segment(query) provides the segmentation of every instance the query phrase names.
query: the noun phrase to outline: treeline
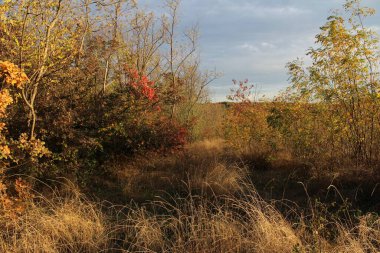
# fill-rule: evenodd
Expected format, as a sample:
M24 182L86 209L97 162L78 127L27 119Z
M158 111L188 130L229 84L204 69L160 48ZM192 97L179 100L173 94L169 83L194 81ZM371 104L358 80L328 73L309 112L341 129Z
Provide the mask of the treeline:
M196 26L184 31L179 28L179 0L164 1L164 15L160 16L142 9L132 0L48 0L44 1L28 0L23 1L11 0L0 2L0 79L2 96L6 96L8 100L2 98L1 119L2 124L0 156L3 168L12 168L12 173L24 173L35 176L47 175L82 176L97 168L100 160L119 155L129 155L153 150L165 152L182 147L187 140L192 138L192 128L195 116L194 105L207 100L207 85L216 77L216 73L201 72L198 48L198 31Z
M288 64L290 87L276 98L272 103L255 103L251 93L255 94L254 87L249 85L247 81L236 83L236 89L230 99L237 102L228 119L227 138L240 147L249 147L258 152L273 158L273 154L283 151L290 153L293 159L300 159L318 168L327 168L348 167L363 168L369 171L377 167L380 151L380 107L379 44L378 35L371 29L364 25L365 18L375 14L375 10L361 6L358 0L346 1L343 12L336 11L320 29L320 33L316 35L315 47L309 49L307 55L311 60L311 64L307 66L299 59Z

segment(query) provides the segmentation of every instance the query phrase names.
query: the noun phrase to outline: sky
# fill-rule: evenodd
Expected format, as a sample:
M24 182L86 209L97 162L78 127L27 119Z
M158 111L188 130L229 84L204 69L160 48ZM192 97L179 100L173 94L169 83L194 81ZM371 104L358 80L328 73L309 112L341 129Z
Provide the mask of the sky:
M260 94L268 98L273 97L288 86L288 75L285 67L286 63L299 58L305 58L306 50L314 45L315 36L328 17L334 9L340 9L345 2L344 0L182 0L180 11L180 21L182 27L190 27L195 24L199 24L200 34L199 45L203 70L215 70L223 74L222 76L210 84L209 89L212 102L225 101L232 87L232 79L241 80L247 79L256 86ZM365 20L365 25L371 27L380 33L380 0L363 0L363 6L375 8L379 13ZM163 0L140 0L139 2L142 7L154 10L162 6Z

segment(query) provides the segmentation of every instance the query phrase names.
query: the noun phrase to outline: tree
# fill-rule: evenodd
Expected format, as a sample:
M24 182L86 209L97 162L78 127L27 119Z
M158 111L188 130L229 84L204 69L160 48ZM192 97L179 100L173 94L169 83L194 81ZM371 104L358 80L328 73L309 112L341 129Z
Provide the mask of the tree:
M379 65L378 42L377 35L371 30L365 27L363 22L364 18L375 13L372 8L361 7L359 0L348 0L344 6L345 16L336 12L328 18L327 23L321 27L321 31L316 37L316 43L318 47L309 49L308 53L312 61L312 66L306 67L298 60L288 64L291 86L285 96L287 101L297 104L310 104L308 112L315 115L314 133L309 133L315 135L317 127L325 129L325 134L319 137L320 144L324 142L322 152L330 150L332 155L350 156L358 162L370 162L378 158L379 140L375 137L380 135L379 115L380 103L378 93L380 89L379 76L377 72Z

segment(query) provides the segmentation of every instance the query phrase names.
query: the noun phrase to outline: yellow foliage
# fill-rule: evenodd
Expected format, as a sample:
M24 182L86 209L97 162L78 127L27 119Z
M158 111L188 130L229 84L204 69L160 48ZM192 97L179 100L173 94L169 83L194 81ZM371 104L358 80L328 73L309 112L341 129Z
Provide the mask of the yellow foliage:
M2 145L4 146L0 146L0 158L8 158L10 154L10 150L8 146L6 145Z
M0 118L6 118L6 109L13 101L9 91L8 86L13 86L19 89L21 89L25 83L29 80L25 73L17 66L11 62L5 61L0 61L0 83L4 84L3 88L0 91ZM5 136L1 133L6 127L5 123L0 122L0 159L6 159L10 157L11 153L10 149L7 144Z
M36 159L41 157L50 155L50 151L45 147L45 143L42 141L38 139L33 139L29 140L28 134L24 133L19 137L18 144L18 148L24 151L29 154L32 160L33 161L37 160Z
M17 179L14 183L14 186L17 196L10 196L7 192L7 183L5 183L3 178L0 178L0 210L1 214L12 219L16 218L20 214L24 212L27 203L33 196L30 192L30 186L21 179ZM0 83L4 84L0 92L0 118L4 118L7 116L6 109L14 101L10 93L9 88L14 87L21 90L26 82L30 81L27 76L19 67L12 63L7 61L0 61ZM47 153L48 151L40 140L27 141L27 134L20 135L19 143L24 146L20 150L31 149L27 151L31 154L32 159L35 157L39 157ZM11 150L8 145L9 141L3 132L6 128L6 124L0 121L0 159L3 160L12 159Z
M2 78L6 85L14 86L17 88L21 89L25 83L29 81L29 79L27 76L19 67L12 63L8 61L0 61L0 81Z
M6 112L7 107L14 101L10 93L9 88L13 86L18 89L22 89L29 79L25 73L19 67L12 63L7 61L0 61L0 83L3 83L3 87L0 91L0 118L6 118L7 115ZM32 162L38 158L49 154L49 150L44 146L44 142L40 140L36 139L29 140L28 135L24 133L20 136L18 141L13 141L14 144L17 144L17 148L30 155ZM12 158L14 162L18 162L16 159L11 157L11 151L8 145L8 140L3 132L6 128L6 124L0 121L0 159L7 159Z
M9 90L5 89L1 90L0 91L0 117L2 118L6 116L6 109L13 101L13 100L9 93ZM1 71L0 73L1 75Z

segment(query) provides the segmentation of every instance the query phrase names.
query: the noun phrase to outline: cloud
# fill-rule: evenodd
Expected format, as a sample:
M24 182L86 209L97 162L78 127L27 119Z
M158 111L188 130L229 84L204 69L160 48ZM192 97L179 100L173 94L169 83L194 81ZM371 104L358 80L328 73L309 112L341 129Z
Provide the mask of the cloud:
M274 49L277 47L273 44L268 42L261 42L260 44L263 48Z
M280 17L291 16L307 14L311 12L310 10L306 9L297 8L292 6L278 6L274 7L258 6L253 5L248 8L244 8L245 11L257 16L258 17L262 17L267 18L269 17L276 18Z
M247 50L251 52L258 52L260 51L259 47L258 47L255 45L247 43L245 43L243 44L238 46L239 49Z
M214 69L225 74L223 77L213 82L210 88L214 101L225 100L231 86L231 79L243 79L247 78L261 85L265 94L274 94L288 85L285 64L299 57L304 57L308 48L314 46L315 36L330 14L332 9L340 8L346 0L221 0L182 0L182 6L180 16L182 27L188 27L195 23L199 23L201 37L200 41L202 64L203 69ZM365 22L366 26L380 33L380 13L375 16L368 18ZM380 1L363 0L363 4L375 8L380 12ZM148 5L162 3L162 1L152 0L140 0Z
M208 1L196 0L191 4L197 4L198 8L205 9L207 14L216 15L228 13L242 15L249 15L253 16L257 18L267 18L269 17L274 18L306 14L311 12L311 10L305 8L301 8L291 5L284 5L280 3L272 4L268 4L268 1L260 0L253 1L243 0L220 0Z
M242 44L237 46L237 49L245 52L256 53L261 53L265 51L270 50L276 49L277 46L270 42L262 41L264 42L256 42L250 43L246 42Z

